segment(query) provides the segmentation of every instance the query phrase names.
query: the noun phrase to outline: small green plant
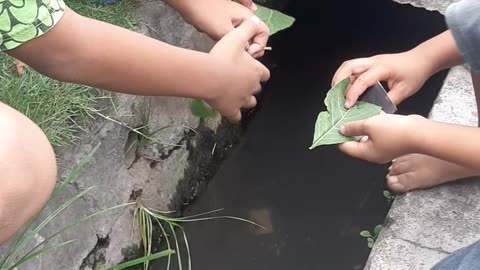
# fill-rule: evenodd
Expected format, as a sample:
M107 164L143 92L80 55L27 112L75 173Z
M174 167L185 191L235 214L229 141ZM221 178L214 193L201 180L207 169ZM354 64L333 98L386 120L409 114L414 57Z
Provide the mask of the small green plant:
M393 202L393 201L395 197L390 191L386 190L383 191L383 196L386 198L389 203Z
M265 229L263 226L248 220L231 216L219 216L211 217L210 215L221 211L224 209L220 209L192 216L176 218L168 216L173 213L151 209L138 202L136 210L134 214L134 218L137 218L145 257L149 257L152 251L153 228L155 223L159 227L168 250L175 250L175 252L179 270L182 270L185 264L187 265L186 269L191 270L192 268L192 264L187 236L181 224L219 219L231 219L240 221ZM179 239L184 239L183 240L186 253L186 264L182 260L181 251ZM167 264L165 270L169 270L173 253L168 255L167 256ZM147 270L149 266L149 261L144 261L144 270ZM177 237L177 230L180 232L181 238Z
M378 225L374 228L373 233L372 233L367 230L360 232L360 236L361 236L367 239L367 243L369 248L372 248L380 233L382 228L382 225Z
M136 152L138 155L143 150L144 150L146 146L153 144L157 144L173 146L180 146L176 144L168 144L155 140L153 136L157 133L166 129L172 126L167 125L152 131L149 125L150 117L151 103L152 102L148 101L148 105L143 109L141 111L141 125L135 129L129 128L132 132L136 133L137 137L137 141Z
M211 118L216 116L217 114L218 113L214 110L208 107L207 106L204 102L205 101L194 99L196 100L192 100L190 109L193 115L203 119L206 118Z

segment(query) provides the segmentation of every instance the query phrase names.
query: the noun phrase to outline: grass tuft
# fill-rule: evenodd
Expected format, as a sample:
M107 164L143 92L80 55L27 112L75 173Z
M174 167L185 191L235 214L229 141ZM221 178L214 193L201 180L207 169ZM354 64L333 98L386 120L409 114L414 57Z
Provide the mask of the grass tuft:
M12 107L25 115L39 126L53 145L65 145L75 140L75 133L78 128L78 124L90 118L95 102L96 91L88 87L60 82L48 78L26 67L23 76L19 77L13 69L13 59L5 54L0 54L0 85L2 85L2 91L0 91L0 101Z
M76 138L75 133L90 120L93 119L92 113L94 109L98 93L94 88L55 81L40 74L25 66L23 76L19 76L14 70L13 59L5 54L0 54L0 84L3 88L0 92L0 101L23 113L40 127L46 135L51 144L58 146L71 144ZM101 4L86 0L66 0L67 4L71 9L84 16L100 20L129 29L134 29L137 23L134 16L135 6L135 0L124 0L114 5Z

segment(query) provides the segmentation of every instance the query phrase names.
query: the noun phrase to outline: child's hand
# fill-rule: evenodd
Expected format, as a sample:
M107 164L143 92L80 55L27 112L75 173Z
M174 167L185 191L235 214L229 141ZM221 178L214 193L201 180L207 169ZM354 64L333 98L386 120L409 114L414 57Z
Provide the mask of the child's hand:
M168 0L168 3L176 9L181 14L185 21L193 25L198 30L206 33L212 38L219 41L221 38L243 22L253 16L253 12L250 8L253 3L251 0L241 0L242 4L229 0ZM269 37L269 29L262 21L259 27L262 31L258 31L252 39L252 43L247 51L253 56L258 57L262 56ZM250 5L248 8L241 4Z
M365 120L348 123L340 128L340 133L345 136L353 137L360 136L367 136L358 142L354 141L345 143L340 146L340 150L353 157L381 164L388 163L394 159L406 154L412 153L417 142L418 128L426 119L420 116L415 115L409 116L404 116L387 114L383 114Z
M353 106L361 94L369 87L380 81L387 81L390 90L388 94L393 103L398 104L418 91L432 74L430 67L424 56L412 50L404 53L380 55L368 58L364 58L356 59L344 62L337 71L332 81L332 85L335 85L347 77L352 77L352 83L347 91L346 98L345 107L349 108Z
M215 47L211 50L210 54L220 74L215 78L218 91L212 96L205 100L208 104L232 121L235 122L241 119L240 108L251 108L256 106L257 102L254 95L261 90L260 82L268 80L270 76L269 70L245 51L245 47L249 40L264 29L259 25L260 21L256 16L251 19L248 19L218 42Z

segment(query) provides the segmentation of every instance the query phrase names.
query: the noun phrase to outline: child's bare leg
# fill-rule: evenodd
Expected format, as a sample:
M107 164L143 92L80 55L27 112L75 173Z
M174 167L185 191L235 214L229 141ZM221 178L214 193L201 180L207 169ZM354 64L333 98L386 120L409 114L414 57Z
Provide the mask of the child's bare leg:
M32 122L23 115L2 103L0 103L0 244L4 242L10 238L39 211L46 202L51 194L56 182L56 165L54 153L47 139L40 129Z
M388 186L392 191L399 192L405 192L417 189L423 189L464 178L480 175L480 169L473 169L464 167L428 156L419 154L411 154L399 158L394 161L387 176L387 182ZM480 113L480 78L473 73L472 74L472 78L474 86L478 110ZM479 128L480 126L480 118L479 120Z

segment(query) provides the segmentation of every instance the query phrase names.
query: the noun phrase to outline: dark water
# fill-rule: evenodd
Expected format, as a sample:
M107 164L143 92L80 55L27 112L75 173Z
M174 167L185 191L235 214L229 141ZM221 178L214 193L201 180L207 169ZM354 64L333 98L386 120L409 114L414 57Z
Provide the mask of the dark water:
M186 211L185 216L224 207L223 214L257 220L269 228L267 234L241 222L224 220L194 223L185 227L191 245L193 268L199 270L245 270L274 269L278 270L309 269L362 269L370 251L358 232L364 229L370 229L383 222L389 206L382 194L385 182L386 167L354 160L340 153L335 146L318 148L313 151L306 150L312 141L313 126L319 111L324 110L323 101L334 71L344 60L381 53L403 51L441 32L445 28L443 18L440 14L393 3L389 0L315 1L288 1L284 11L296 17L297 21L293 28L271 39L273 50L264 61L272 68L272 78L265 90L262 106L246 131L243 140L210 183L205 193ZM419 94L399 107L401 114L414 113L426 115L431 107L445 73L431 79Z

